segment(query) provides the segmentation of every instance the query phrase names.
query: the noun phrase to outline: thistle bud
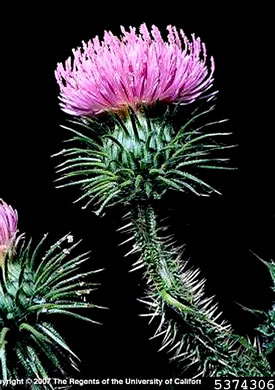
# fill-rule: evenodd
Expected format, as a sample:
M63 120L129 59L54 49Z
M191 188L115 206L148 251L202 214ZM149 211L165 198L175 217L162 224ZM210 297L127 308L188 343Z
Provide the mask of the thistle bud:
M10 254L14 251L16 243L17 226L18 220L17 211L7 204L0 198L0 267L3 264L6 254Z

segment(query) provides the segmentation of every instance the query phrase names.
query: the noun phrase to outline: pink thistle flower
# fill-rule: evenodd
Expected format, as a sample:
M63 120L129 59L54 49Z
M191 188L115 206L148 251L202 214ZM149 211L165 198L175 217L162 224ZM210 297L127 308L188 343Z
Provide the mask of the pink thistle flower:
M16 237L17 231L17 226L18 220L17 211L7 204L0 198L0 267L2 264L3 260L6 253L11 253L14 249L17 241Z
M168 26L168 42L164 41L157 27L153 26L150 34L146 25L141 24L138 35L135 28L130 27L129 33L121 26L121 30L124 35L120 38L106 31L102 43L97 37L87 43L82 42L84 47L73 50L74 59L68 58L64 65L59 63L55 72L56 78L60 88L61 109L69 114L92 116L108 110L122 110L129 105L136 110L140 104L151 104L157 101L168 103L177 103L188 104L200 97L205 96L205 92L212 86L214 67L213 56L210 60L211 64L209 72L206 62L207 58L205 44L193 35L190 42L181 29L179 33L175 27Z

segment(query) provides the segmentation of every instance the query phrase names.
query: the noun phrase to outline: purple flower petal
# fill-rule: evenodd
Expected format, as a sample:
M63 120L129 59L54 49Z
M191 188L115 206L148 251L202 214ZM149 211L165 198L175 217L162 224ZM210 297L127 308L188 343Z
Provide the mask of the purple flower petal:
M150 33L146 25L142 23L138 34L135 28L130 27L129 33L123 26L121 29L123 36L120 38L105 30L103 41L100 41L97 37L87 43L83 42L81 47L73 51L73 58L68 58L64 65L59 63L55 72L56 79L60 88L61 109L71 115L83 115L92 116L104 111L122 109L127 105L135 109L142 103L151 104L158 100L168 103L180 103L187 104L202 96L213 84L214 60L211 56L210 71L206 63L207 58L205 45L193 35L190 42L181 29L178 33L176 28L168 25L168 42L164 41L158 28L153 25Z
M6 253L11 251L14 247L16 243L16 237L18 220L17 211L7 204L0 198L0 266L1 264L1 260Z

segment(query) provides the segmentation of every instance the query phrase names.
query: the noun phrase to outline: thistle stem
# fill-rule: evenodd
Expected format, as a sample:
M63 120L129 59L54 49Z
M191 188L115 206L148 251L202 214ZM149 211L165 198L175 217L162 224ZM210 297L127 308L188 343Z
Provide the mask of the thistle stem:
M140 254L140 262L145 268L145 273L148 289L146 300L151 312L152 320L156 317L160 317L160 324L154 337L164 335L162 350L168 346L173 353L172 359L178 360L188 360L184 368L192 366L191 374L205 376L271 376L271 370L268 362L260 350L243 337L232 334L231 326L224 321L216 322L220 314L212 303L212 298L204 298L204 281L197 280L198 270L186 270L186 264L180 258L179 248L175 248L170 237L163 237L160 233L162 227L158 227L155 211L151 204L141 203L131 211L132 230L136 242L135 247Z

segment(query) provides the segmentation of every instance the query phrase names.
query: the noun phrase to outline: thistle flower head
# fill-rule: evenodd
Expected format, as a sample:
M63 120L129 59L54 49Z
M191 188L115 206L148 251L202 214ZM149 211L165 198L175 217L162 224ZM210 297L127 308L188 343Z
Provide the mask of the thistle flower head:
M158 28L154 25L149 33L146 24L141 24L138 34L135 28L131 27L129 32L121 26L122 37L118 37L109 32L105 32L103 42L97 37L87 43L82 42L84 47L73 50L74 59L68 58L64 65L59 63L56 70L55 75L60 88L61 107L66 113L79 116L92 116L105 111L116 110L124 110L128 105L137 110L140 104L152 104L158 101L166 103L178 103L187 104L200 97L205 96L205 92L212 86L214 66L213 58L211 57L210 71L206 63L207 58L205 44L193 35L190 41L181 29L178 33L176 28L168 25L168 42L163 39Z
M0 265L6 253L10 252L14 248L15 244L17 229L18 218L16 210L15 210L1 199L0 200Z

